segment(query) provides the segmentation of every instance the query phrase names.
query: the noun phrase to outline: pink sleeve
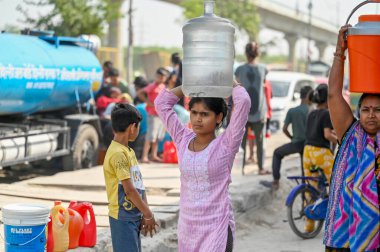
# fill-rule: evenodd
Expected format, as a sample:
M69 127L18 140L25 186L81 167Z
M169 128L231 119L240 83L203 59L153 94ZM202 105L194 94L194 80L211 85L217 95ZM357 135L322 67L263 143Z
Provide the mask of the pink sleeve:
M155 107L159 117L163 122L166 128L173 140L176 145L179 146L181 142L184 138L184 135L191 131L181 124L179 120L177 115L173 109L173 106L180 100L177 96L165 89L160 92L160 93L155 100Z
M247 92L243 86L239 86L234 88L233 87L233 91L232 95L233 99L233 103L232 115L230 119L230 123L224 133L223 138L224 143L234 154L238 152L240 146L245 132L245 127L248 120L248 116L250 109L251 105L251 101L249 96Z

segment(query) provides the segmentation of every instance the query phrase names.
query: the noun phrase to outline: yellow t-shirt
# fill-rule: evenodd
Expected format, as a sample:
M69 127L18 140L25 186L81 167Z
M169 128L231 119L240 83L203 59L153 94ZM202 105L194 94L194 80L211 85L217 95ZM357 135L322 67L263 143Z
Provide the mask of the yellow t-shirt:
M130 179L142 198L144 198L145 188L143 184L142 177L134 151L130 148L123 145L115 141L112 141L107 151L104 162L103 168L105 181L108 200L109 214L110 217L120 220L139 220L141 217L141 213L128 198L125 193L121 181L123 180Z

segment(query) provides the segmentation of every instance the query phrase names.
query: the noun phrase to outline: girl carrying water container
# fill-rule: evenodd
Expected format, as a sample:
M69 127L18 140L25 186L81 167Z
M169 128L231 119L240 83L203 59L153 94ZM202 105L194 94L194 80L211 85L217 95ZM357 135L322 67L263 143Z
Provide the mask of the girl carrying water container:
M181 182L180 213L178 227L178 238L179 250L188 252L209 251L217 252L232 251L233 245L233 235L235 231L235 225L232 207L228 189L231 182L231 170L234 159L243 138L251 102L249 96L244 88L234 83L232 95L234 104L230 124L222 134L216 137L215 131L220 126L227 112L227 107L223 98L213 98L195 97L189 102L191 130L183 126L172 108L184 95L180 86L169 91L164 89L154 102L159 116L163 121L169 133L173 139L177 147L181 174L180 178Z

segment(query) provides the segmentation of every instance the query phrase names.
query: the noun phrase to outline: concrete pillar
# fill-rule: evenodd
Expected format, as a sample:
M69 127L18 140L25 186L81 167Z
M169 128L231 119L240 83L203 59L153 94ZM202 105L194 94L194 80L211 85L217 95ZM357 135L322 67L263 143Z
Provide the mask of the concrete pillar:
M315 41L315 45L317 48L319 52L319 60L322 61L323 61L324 56L326 48L328 47L328 44L325 42L319 41Z
M295 53L296 44L299 38L297 34L286 33L284 38L286 39L289 45L288 63L290 71L291 70L296 70L297 68L297 62L296 58Z

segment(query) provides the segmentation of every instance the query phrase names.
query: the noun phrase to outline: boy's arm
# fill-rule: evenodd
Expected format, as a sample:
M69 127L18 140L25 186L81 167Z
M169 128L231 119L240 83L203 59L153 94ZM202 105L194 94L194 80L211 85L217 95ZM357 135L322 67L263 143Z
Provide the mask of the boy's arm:
M131 180L132 179L126 179L121 181L125 192L128 197L137 208L138 208L145 218L151 218L152 216L153 215L145 201L143 200L138 192L134 186Z
M144 227L145 230L144 235L149 231L151 238L153 235L152 231L154 230L156 233L156 225L157 225L153 214L149 208L146 198L145 193L144 195L144 199L142 199L140 195L134 186L131 180L132 179L124 179L126 180L122 180L123 189L128 197L132 202L140 211L143 215L143 219Z

